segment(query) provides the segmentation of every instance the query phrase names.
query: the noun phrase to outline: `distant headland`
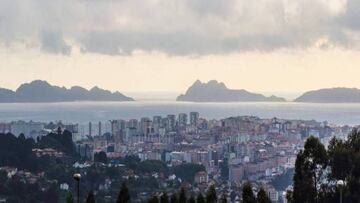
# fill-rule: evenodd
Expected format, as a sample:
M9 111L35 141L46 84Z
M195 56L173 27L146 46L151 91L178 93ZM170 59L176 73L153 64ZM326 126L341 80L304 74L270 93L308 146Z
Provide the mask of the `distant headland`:
M354 88L346 88L342 87L340 88L328 88L311 91L309 91L305 93L299 97L295 99L295 102L319 103L360 103L360 89Z
M287 101L283 98L274 96L267 97L261 94L253 93L247 91L243 89L237 90L227 88L225 84L221 82L215 81L217 80L212 80L206 83L202 83L201 81L197 80L193 85L189 87L185 94L183 94L177 97L177 101L181 101L204 102L282 102Z
M31 102L60 102L83 101L134 101L134 99L126 96L118 91L114 92L102 89L96 86L89 90L86 89L79 86L74 86L69 89L64 87L54 86L50 84L46 81L39 80L35 80L31 82L22 84L15 92L9 89L0 88L0 103Z

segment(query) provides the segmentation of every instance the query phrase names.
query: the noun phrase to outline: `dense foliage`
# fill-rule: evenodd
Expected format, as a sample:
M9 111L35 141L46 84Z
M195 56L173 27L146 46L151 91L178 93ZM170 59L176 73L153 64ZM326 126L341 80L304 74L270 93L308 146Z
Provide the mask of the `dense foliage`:
M204 166L202 165L190 163L185 163L187 164L182 164L174 167L173 170L174 174L178 177L182 179L183 181L187 181L191 183L194 181L195 174L198 172L202 171L206 171Z
M98 152L94 154L94 162L98 162L102 163L107 164L108 161L106 153L103 151L99 152Z
M256 198L253 192L252 186L251 183L247 182L246 182L243 187L242 193L243 203L256 203Z
M360 198L360 132L358 129L354 129L349 135L347 140L345 141L335 138L330 141L327 151L325 148L317 138L311 137L307 139L303 150L297 156L294 178L294 188L293 192L289 193L289 200L296 203L305 202L315 202L319 203L326 202L339 202L340 196L340 191L342 194L343 202L357 202ZM345 181L345 186L337 185L339 180Z
M46 136L41 137L37 142L37 146L40 148L51 148L64 152L69 155L75 155L76 153L76 148L73 142L72 138L72 134L70 131L64 130L64 131L61 135L61 132L55 133L51 133Z
M32 151L35 148L52 148L72 155L76 154L74 144L72 141L72 135L68 131L64 131L64 133L60 135L51 133L46 136L44 136L36 142L31 138L27 138L22 134L17 137L9 133L7 134L0 134L0 166L7 166L14 167L20 169L25 169L31 171L37 171L46 169L59 160L52 159L48 156L37 157Z
M22 133L18 138L9 133L7 134L0 134L0 166L9 166L16 167L20 169L29 168L27 169L35 170L37 166L34 160L36 160L36 156L32 153L32 149L34 145L34 139L25 139L25 137Z

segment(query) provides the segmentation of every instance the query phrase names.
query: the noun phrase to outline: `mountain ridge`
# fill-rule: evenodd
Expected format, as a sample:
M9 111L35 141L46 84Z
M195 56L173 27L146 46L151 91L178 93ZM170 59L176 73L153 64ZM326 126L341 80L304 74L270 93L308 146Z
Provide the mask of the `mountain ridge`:
M360 103L360 89L354 88L338 87L334 87L336 88L324 88L316 90L309 91L304 93L300 96L294 100L296 102L311 103Z
M0 103L13 103L17 102L22 103L27 102L31 103L34 102L60 102L83 101L134 101L134 99L126 96L117 91L113 92L108 90L102 89L96 86L89 90L79 86L74 86L68 89L65 87L61 87L52 85L46 81L42 80L35 80L29 83L24 83L19 86L15 91L8 89L0 88Z
M282 102L287 101L283 98L274 96L267 97L261 94L255 93L250 92L243 89L235 90L237 89L231 89L227 88L223 82L219 82L215 80L211 80L206 83L202 83L200 80L196 80L187 90L185 94L179 95L176 100L179 101L205 102L267 102L265 101L274 102Z

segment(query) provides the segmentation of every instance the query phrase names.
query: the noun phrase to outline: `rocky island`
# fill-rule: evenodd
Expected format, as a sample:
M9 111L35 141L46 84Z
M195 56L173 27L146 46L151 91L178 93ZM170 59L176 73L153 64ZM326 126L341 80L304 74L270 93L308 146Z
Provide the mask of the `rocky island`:
M236 90L227 88L225 84L221 82L215 81L217 80L212 80L207 83L203 83L198 80L186 91L186 93L181 95L177 97L177 101L181 101L204 102L284 102L286 99L274 96L267 97L261 94L249 92L243 89Z
M16 91L13 91L8 89L0 88L0 102L3 103L28 102L60 102L83 101L134 101L134 99L126 96L117 91L113 92L106 90L100 88L96 86L89 90L86 89L79 86L75 86L68 89L64 87L54 86L45 81L40 80L36 80L29 83L22 84Z

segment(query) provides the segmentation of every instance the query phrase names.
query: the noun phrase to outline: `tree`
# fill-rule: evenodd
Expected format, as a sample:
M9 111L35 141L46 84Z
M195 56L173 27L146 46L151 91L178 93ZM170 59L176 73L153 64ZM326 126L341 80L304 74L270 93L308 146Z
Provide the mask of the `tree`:
M203 195L201 194L203 193L199 193L197 197L197 201L195 202L200 203L205 203L205 200Z
M329 165L331 169L331 178L335 178L333 179L338 180L340 179L345 180L346 176L350 173L352 166L353 158L351 154L352 154L351 148L347 146L345 146L345 143L341 140L337 139L334 137L330 140L328 148L329 164Z
M0 134L0 166L10 166L15 167L21 169L26 169L32 171L36 171L38 164L38 159L34 153L32 153L32 149L35 145L34 141L30 138L26 139L24 135L17 137L9 133L5 134Z
M193 195L191 195L188 201L190 203L196 203L195 198Z
M126 156L125 156L124 160L124 164L129 168L133 170L135 170L138 166L141 161L139 157L134 155L128 155Z
M74 203L74 199L73 196L71 192L70 191L67 195L66 199L66 203Z
M294 184L294 190L293 197L295 203L306 202L317 202L319 190L323 181L321 181L324 177L322 176L324 171L327 166L328 162L328 158L326 150L323 144L318 140L320 139L310 136L306 141L304 146L304 150L298 153L295 165Z
M43 198L45 203L46 202L54 202L54 203L58 202L58 194L59 194L57 190L57 186L56 184L52 184L45 192Z
M293 192L294 191L289 190L287 191L286 192L286 196L285 197L289 203L294 203Z
M328 150L322 145L318 139L311 136L305 141L304 149L298 153L295 165L295 171L293 179L294 184L293 191L287 193L287 198L289 202L296 203L300 203L305 202L310 203L327 202L325 203L338 202L340 197L340 189L342 190L343 202L357 202L360 198L360 194L359 190L360 186L360 129L354 128L345 141L334 138L333 137L329 143ZM338 180L342 180L346 182L346 184L340 188L336 184Z
M329 181L345 180L347 182L346 186L341 189L345 192L343 194L344 202L357 202L360 198L360 194L359 190L360 186L360 135L360 130L355 128L348 136L348 140L344 141L334 138L330 142L328 147L329 165L331 172L328 182ZM335 190L328 186L327 190L328 192L327 196L339 196L336 193L340 190Z
M255 202L260 203L271 203L271 201L269 197L266 193L266 191L262 188L260 188L259 192L257 194L257 201Z
M37 147L42 148L53 148L58 150L64 152L69 155L76 155L76 148L74 143L73 142L72 138L72 134L70 131L66 130L64 130L62 134L52 133L47 134L49 135L44 136L40 139L39 139L37 143Z
M160 203L169 203L169 198L166 192L165 192L161 195L160 199Z
M120 191L118 195L116 203L128 203L130 201L130 197L128 188L125 183L123 183Z
M256 199L252 189L252 186L250 182L246 182L243 187L242 194L243 203L256 203Z
M226 158L224 158L222 163L220 163L221 175L222 178L226 180L229 178L229 172L228 159Z
M194 181L195 174L198 172L202 171L206 171L205 167L203 165L191 163L185 163L187 164L182 164L174 167L173 170L173 171L175 175L183 180L188 182L191 183Z
M165 162L158 160L146 160L144 161L139 163L138 167L136 168L140 171L144 173L149 173L156 172L160 173L161 172L167 172L168 170L168 168Z
M159 201L158 197L156 195L152 196L149 200L148 203L159 203Z
M108 161L107 156L105 152L102 151L94 154L94 161L96 162L100 162L106 164L107 164Z
M187 201L186 192L184 188L185 187L182 187L179 194L179 203L186 203Z
M300 151L297 156L295 164L295 173L293 178L294 184L294 189L292 194L292 198L294 202L294 203L298 203L309 202L309 203L314 202L315 198L314 194L315 190L313 187L313 181L312 176L307 165L305 163L305 157L303 153L303 151Z
M95 197L93 191L90 191L88 194L87 198L86 199L86 203L95 203L96 201L95 202Z
M170 202L171 203L179 203L178 198L176 193L174 193L171 195Z
M321 180L324 169L327 167L328 159L326 150L324 146L320 141L319 139L312 136L310 136L306 141L304 147L304 155L306 159L306 163L305 163L309 168L312 175L315 192L315 200L317 199L318 193L318 188L320 188L320 180Z
M206 198L206 203L216 203L217 201L217 196L215 188L215 185L211 185L208 189L207 191Z
M223 193L220 200L221 203L227 203L227 195L224 193Z
M0 170L0 183L6 183L4 182L8 179L7 172L5 170Z

